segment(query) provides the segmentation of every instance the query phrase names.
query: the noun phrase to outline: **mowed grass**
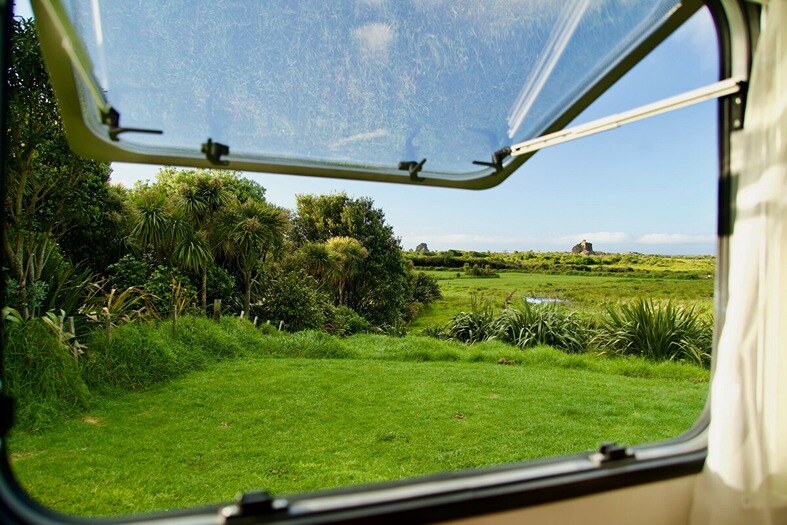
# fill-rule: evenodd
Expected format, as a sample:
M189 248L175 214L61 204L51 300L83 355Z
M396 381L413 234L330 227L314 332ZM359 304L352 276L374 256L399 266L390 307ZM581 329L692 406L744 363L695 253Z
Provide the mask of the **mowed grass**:
M707 371L686 365L584 355L569 356L545 347L517 353L520 365L502 366L486 360L507 350L497 342L466 347L456 343L408 337L357 336L340 342L348 352L345 359L250 357L228 360L141 391L96 400L89 412L37 435L15 431L9 440L13 469L24 487L39 501L62 512L84 515L108 515L177 508L227 501L240 491L262 489L278 494L396 479L436 472L495 465L593 449L607 439L630 445L673 437L688 429L701 412L707 393ZM416 351L419 344L432 346Z
M696 304L703 311L710 311L712 307L714 280L710 279L691 279L671 277L667 274L660 277L640 277L577 275L554 275L508 271L499 272L500 278L470 278L453 271L427 271L428 274L438 279L443 298L428 306L409 326L413 332L430 325L445 325L457 312L470 310L473 293L478 298L489 300L494 307L499 308L507 298L518 299L524 296L561 299L569 302L564 306L591 314L601 314L607 304L641 298L651 298L655 300L669 300L677 304Z

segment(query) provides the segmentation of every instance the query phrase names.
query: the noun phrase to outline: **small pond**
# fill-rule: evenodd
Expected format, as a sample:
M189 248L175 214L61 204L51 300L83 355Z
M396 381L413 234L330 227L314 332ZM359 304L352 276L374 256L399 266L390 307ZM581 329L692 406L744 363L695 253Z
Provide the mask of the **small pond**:
M570 301L563 299L552 297L536 297L526 296L525 298L526 302L533 304L550 304L569 303Z

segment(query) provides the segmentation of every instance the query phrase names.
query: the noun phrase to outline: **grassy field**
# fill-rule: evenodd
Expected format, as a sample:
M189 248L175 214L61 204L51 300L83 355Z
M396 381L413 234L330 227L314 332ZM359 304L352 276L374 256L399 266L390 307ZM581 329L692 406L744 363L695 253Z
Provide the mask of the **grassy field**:
M715 258L711 256L675 256L651 255L636 253L595 253L589 256L567 252L486 252L450 250L426 254L413 252L405 252L405 256L419 269L461 269L465 264L535 273L558 274L584 274L611 275L628 274L634 276L662 276L666 274L674 277L697 278L712 276L715 270Z
M88 412L41 433L14 432L9 440L13 470L26 488L41 502L65 513L99 515L168 509L229 500L240 490L263 489L279 494L393 479L434 472L485 466L593 449L603 440L637 444L674 436L687 429L700 413L707 394L708 371L687 365L585 355L569 355L544 347L523 352L492 341L471 346L419 337L396 338L366 335L341 340L313 334L274 337L283 348L309 348L310 339L322 340L325 355L343 355L343 359L282 357L287 351L271 351L267 356L235 358L137 392L96 399ZM516 366L495 365L498 356L517 357ZM301 337L288 347L283 341Z
M444 324L457 312L470 309L472 294L490 301L498 309L507 298L516 299L524 296L542 298L555 298L567 301L566 307L593 314L603 312L605 304L644 297L659 300L669 300L681 304L697 304L701 311L712 310L713 288L713 278L696 278L690 279L672 275L669 270L654 276L628 276L623 273L619 276L546 274L503 271L499 273L499 278L473 278L453 270L425 272L438 279L443 298L428 306L410 325L411 330L416 331L427 326Z

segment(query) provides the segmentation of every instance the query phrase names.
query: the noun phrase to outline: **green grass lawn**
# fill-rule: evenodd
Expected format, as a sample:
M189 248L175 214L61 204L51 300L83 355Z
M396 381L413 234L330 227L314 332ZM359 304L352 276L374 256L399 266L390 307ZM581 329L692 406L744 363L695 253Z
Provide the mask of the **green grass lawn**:
M669 300L682 304L696 304L704 311L712 310L713 279L690 279L669 277L666 273L660 277L641 277L577 275L553 275L507 271L499 272L500 278L484 278L456 277L456 271L429 271L428 274L438 279L443 298L428 306L410 325L410 329L415 331L430 325L443 325L457 312L471 309L471 294L490 300L493 306L499 308L507 298L517 299L523 296L556 298L570 301L566 307L590 313L602 313L605 304L645 297L657 300Z
M435 472L486 466L594 449L600 441L613 440L630 445L677 436L696 420L706 400L708 371L686 365L584 355L567 355L545 347L522 352L492 341L469 348L456 343L411 337L400 339L368 335L333 341L344 347L345 359L250 357L232 359L143 390L112 397L99 397L88 412L40 433L13 432L9 442L14 473L37 500L60 511L77 514L106 515L175 508L227 501L240 491L262 489L278 494L394 479ZM520 356L515 366L502 366L489 361L499 354Z

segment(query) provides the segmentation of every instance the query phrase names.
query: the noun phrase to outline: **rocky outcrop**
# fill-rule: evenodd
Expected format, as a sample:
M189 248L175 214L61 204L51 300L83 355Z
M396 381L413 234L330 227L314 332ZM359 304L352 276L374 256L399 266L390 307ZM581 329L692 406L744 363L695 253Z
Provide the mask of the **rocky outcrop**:
M583 239L579 244L575 245L572 249L572 253L586 255L590 255L594 254L593 247L592 243L590 243Z
M418 253L429 254L430 252L426 243L421 243L415 248L415 252Z

